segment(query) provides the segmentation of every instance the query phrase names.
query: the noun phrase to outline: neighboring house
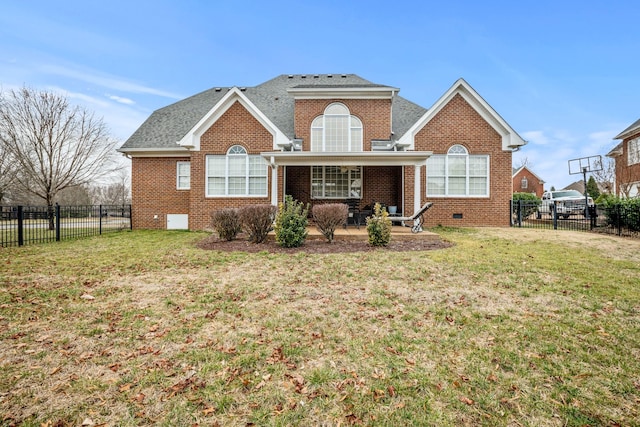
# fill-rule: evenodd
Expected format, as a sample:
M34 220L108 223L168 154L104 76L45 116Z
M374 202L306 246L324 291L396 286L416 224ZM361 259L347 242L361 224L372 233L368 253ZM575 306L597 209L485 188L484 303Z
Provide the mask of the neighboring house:
M585 190L584 189L585 187L583 179L572 183L562 189L563 190L574 190L584 194ZM597 187L600 194L612 194L612 184L609 182L596 182Z
M197 230L210 228L210 214L217 209L261 203L278 204L286 194L306 203L344 202L355 197L362 209L376 201L396 207L399 213L410 215L428 200L435 204L426 217L426 225L470 225L509 226L509 203L512 188L511 175L512 151L524 145L524 141L465 80L459 79L428 110L398 96L399 88L372 83L354 74L325 74L321 75L282 75L254 87L214 88L155 111L118 150L132 159L133 228L186 228Z
M616 195L623 197L635 197L640 195L640 119L639 119L615 137L614 140L623 140L606 155L615 160L615 187Z
M534 194L539 198L541 198L544 191L544 186L545 182L534 173L525 165L524 165L519 168L513 168L513 173L512 177L513 185L513 192L528 193Z

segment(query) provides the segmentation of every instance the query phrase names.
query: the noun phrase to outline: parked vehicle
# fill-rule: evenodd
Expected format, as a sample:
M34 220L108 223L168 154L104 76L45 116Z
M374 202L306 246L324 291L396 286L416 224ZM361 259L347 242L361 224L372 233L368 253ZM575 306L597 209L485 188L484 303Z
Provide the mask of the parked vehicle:
M540 219L544 213L552 217L555 211L557 216L566 219L573 215L582 215L586 217L585 200L585 196L576 190L562 190L558 191L547 191L543 193L542 202L538 209L537 218ZM589 207L594 207L594 202L592 198L588 196L587 201Z

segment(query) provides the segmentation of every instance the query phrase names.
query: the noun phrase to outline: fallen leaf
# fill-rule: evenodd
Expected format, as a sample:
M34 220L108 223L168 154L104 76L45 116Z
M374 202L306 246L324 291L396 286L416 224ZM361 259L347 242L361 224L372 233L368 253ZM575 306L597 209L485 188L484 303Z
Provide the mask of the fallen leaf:
M79 298L86 300L95 300L95 297L89 294L84 294Z
M473 405L474 403L474 401L472 399L462 396L458 399L462 402L468 405Z

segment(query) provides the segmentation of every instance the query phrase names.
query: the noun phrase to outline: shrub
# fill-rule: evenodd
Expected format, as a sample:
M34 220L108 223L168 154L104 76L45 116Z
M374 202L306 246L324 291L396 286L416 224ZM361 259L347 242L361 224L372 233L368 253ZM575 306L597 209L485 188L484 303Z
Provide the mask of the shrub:
M308 213L308 204L306 208L303 203L295 201L291 195L286 195L284 203L279 203L278 212L275 223L275 232L276 242L281 246L287 248L298 247L302 245L307 236L307 229L308 221L307 217Z
M312 216L318 228L329 243L333 242L335 229L346 222L348 217L349 209L348 205L340 203L334 203L330 204L321 204L313 206L312 211Z
M520 205L521 209L521 218L527 218L532 214L538 211L538 207L541 203L541 199L534 194L530 193L523 193L517 192L512 194L513 205L512 203L513 215L517 214L519 205ZM520 200L522 203L520 204Z
M256 243L262 243L266 238L268 234L273 228L273 222L277 209L275 206L268 204L258 204L254 205L250 205L240 208L238 212L242 229L247 233L251 242Z
M234 240L237 236L237 235L241 230L240 217L239 219L238 209L232 208L224 208L211 213L211 224L213 228L218 234L220 238L229 241Z
M366 219L369 244L373 246L387 246L390 241L391 235L392 224L389 218L386 209L381 207L380 203L376 203L374 207L374 211L372 216Z

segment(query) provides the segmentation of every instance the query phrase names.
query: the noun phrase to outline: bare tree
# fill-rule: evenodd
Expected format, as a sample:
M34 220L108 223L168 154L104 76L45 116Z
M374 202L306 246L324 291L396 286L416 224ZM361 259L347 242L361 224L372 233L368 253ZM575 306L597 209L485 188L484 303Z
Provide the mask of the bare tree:
M51 211L57 195L66 188L88 184L111 172L117 167L115 161L115 140L111 138L104 123L90 112L78 106L71 106L63 95L45 91L36 91L26 87L19 90L12 90L6 94L0 94L0 142L19 171L15 178L15 184L19 190L35 195L40 198L49 206ZM54 225L51 216L50 227Z
M517 163L516 169L519 169L526 166L528 169L532 169L533 167L533 165L528 158L529 157L524 157L520 159L518 165Z
M615 165L614 159L607 157L601 157L601 161L596 164L600 170L596 170L592 172L592 175L595 179L601 185L603 190L608 194L613 194L613 189L616 178Z
M117 172L109 184L102 186L94 186L91 191L93 201L95 204L118 205L131 204L129 178L130 169L123 168Z
M8 151L4 145L0 143L0 205L7 202L15 180L17 169L14 162L10 158Z

